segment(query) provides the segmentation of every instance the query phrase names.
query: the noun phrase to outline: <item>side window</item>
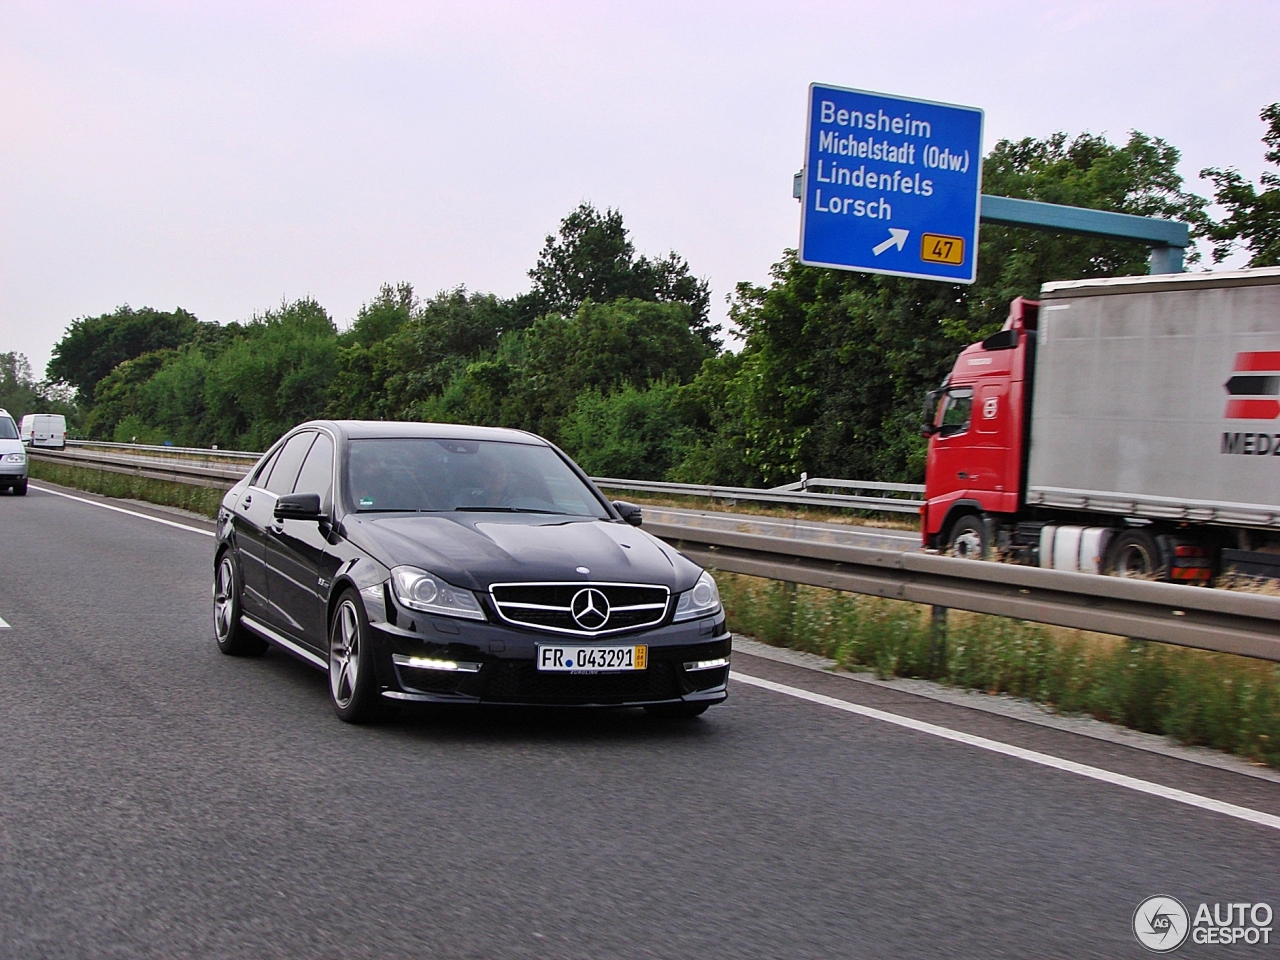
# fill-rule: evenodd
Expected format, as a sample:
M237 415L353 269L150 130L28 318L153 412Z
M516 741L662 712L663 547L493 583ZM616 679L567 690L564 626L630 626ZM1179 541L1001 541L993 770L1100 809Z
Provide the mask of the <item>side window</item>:
M940 414L939 435L943 437L953 436L965 432L969 427L973 398L973 389L969 387L957 387L948 391Z
M327 510L331 501L330 493L332 484L333 444L328 435L319 432L303 464L293 491L303 493L320 493L322 510Z
M278 458L280 451L278 447L261 465L256 471L251 482L251 486L264 487L273 467L275 462Z
M308 431L291 437L281 450L265 486L267 490L279 496L292 492L304 459L316 435L314 432Z

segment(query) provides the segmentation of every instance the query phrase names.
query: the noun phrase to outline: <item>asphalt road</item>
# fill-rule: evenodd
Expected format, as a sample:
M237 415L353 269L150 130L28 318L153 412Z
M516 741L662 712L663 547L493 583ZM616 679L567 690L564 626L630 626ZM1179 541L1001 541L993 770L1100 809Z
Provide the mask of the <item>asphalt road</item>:
M1146 957L1129 930L1134 907L1150 894L1169 894L1188 904L1267 901L1280 913L1280 830L736 682L729 702L696 721L659 723L638 712L477 711L416 713L379 728L350 728L331 715L321 674L278 652L246 661L218 655L211 636L211 538L38 491L0 501L0 656L0 957L725 957ZM1280 785L761 659L735 656L735 671L1280 816ZM1272 946L1182 947L1177 956L1276 956Z

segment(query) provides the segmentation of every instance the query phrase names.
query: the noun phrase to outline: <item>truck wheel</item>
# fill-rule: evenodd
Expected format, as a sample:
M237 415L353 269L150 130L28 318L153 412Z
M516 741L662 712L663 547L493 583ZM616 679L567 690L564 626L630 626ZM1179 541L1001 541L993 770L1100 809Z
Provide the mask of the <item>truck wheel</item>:
M1108 549L1105 564L1105 572L1109 575L1142 579L1165 579L1167 574L1159 545L1154 535L1143 528L1123 531L1114 537Z
M953 524L949 537L948 552L951 556L968 559L983 560L987 558L988 548L986 529L980 517L972 513L961 517Z

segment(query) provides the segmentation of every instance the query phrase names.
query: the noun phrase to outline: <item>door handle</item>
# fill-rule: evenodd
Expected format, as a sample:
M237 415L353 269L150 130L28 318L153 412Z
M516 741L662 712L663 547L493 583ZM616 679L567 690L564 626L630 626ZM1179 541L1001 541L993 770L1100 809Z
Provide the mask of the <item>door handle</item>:
M252 500L252 496L251 494L244 497L241 503L242 508L248 510Z

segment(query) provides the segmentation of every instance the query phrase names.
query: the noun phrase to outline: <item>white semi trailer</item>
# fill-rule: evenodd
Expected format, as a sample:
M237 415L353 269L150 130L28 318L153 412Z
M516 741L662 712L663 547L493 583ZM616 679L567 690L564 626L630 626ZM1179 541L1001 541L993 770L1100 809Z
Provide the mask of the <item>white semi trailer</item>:
M1280 267L1247 270L1047 283L1038 301L1015 300L1005 330L963 351L943 387L931 394L924 430L930 438L923 529L926 544L972 556L996 546L1015 559L1052 568L1153 576L1185 582L1207 582L1223 571L1280 577Z

